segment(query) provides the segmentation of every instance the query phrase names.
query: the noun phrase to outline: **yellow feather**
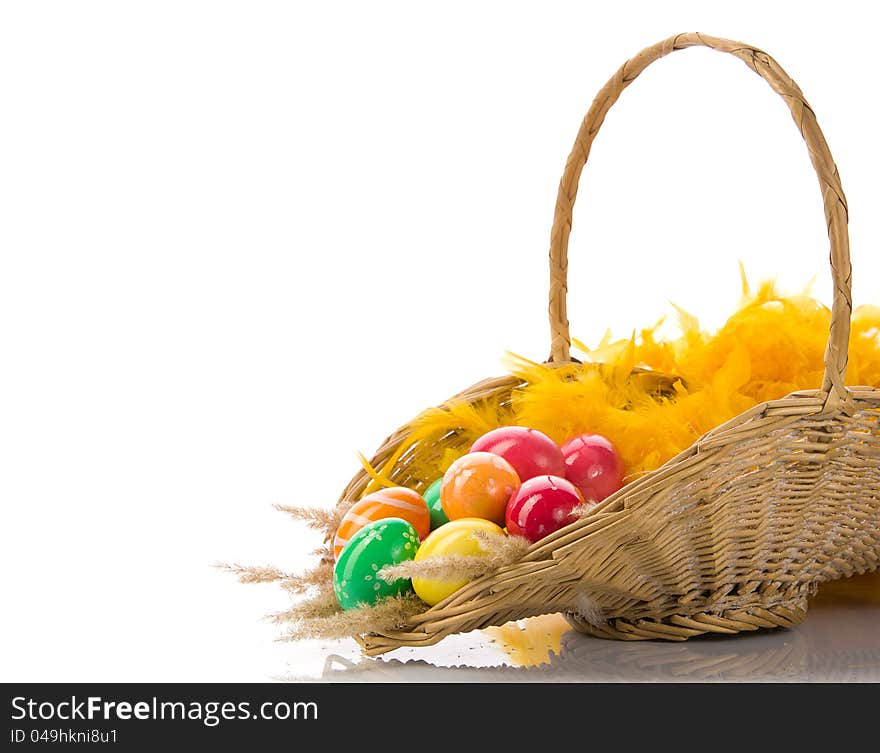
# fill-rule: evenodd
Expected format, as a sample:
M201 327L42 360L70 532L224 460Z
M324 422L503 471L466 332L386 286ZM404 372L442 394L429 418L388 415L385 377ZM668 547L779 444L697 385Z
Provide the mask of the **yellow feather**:
M375 470L368 460L363 454L359 452L358 457L361 464L367 474L377 486L386 488L395 486L395 483Z
M753 292L741 266L742 301L739 308L715 334L702 331L697 317L673 305L681 332L677 338L662 340L656 335L663 320L625 339L615 340L609 330L594 349L575 339L572 343L583 355L583 364L547 365L508 352L505 361L508 371L523 383L513 390L509 406L488 399L472 404L459 402L424 411L409 426L410 435L379 470L367 469L373 480L368 489L387 484L400 460L407 454L407 475L421 486L439 477L482 434L501 425L515 424L536 428L559 443L579 433L592 432L607 436L619 448L630 478L652 470L692 444L699 436L758 403L779 398L795 390L820 388L830 315L829 309L806 293L782 297L772 281L762 282ZM880 306L860 306L853 314L848 383L880 386ZM671 377L667 396L658 398L649 381L630 378L633 368L649 369Z

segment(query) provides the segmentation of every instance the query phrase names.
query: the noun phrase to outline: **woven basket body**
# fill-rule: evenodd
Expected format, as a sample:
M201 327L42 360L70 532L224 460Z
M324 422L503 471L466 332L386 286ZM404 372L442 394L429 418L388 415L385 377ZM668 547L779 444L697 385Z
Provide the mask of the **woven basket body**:
M706 633L728 634L796 624L805 617L808 598L819 583L877 569L880 551L880 389L844 386L852 304L846 202L834 163L814 115L798 87L769 55L748 45L698 34L681 34L646 49L624 64L599 93L583 122L560 183L550 247L551 364L570 364L566 295L567 248L578 181L596 134L617 97L650 63L675 50L700 45L735 55L766 80L787 104L806 143L822 192L830 241L834 294L823 382L818 388L759 405L707 434L662 467L625 486L582 518L533 545L521 560L475 580L393 632L358 637L366 654L378 654L400 646L428 646L448 635L548 612L563 612L576 629L605 638L682 640ZM448 449L467 452L465 441L453 432L435 441L416 443L403 454L388 475L395 483L422 490L425 482L409 472L413 460L439 460ZM520 383L514 376L483 381L450 399L451 403L488 401L505 406ZM371 462L380 468L410 436L406 426L389 437ZM345 510L365 492L371 478L361 472L349 483L338 504Z

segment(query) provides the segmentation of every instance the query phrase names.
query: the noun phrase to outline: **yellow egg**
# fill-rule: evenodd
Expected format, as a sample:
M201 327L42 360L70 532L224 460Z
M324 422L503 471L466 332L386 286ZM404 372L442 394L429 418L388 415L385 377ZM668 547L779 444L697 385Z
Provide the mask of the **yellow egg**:
M416 563L430 557L454 554L472 556L485 554L478 539L473 533L480 531L492 534L503 534L502 529L496 524L482 518L459 518L442 525L429 534L421 544L415 558ZM468 583L467 579L451 581L422 578L412 578L412 585L416 593L423 601L432 606L438 603Z

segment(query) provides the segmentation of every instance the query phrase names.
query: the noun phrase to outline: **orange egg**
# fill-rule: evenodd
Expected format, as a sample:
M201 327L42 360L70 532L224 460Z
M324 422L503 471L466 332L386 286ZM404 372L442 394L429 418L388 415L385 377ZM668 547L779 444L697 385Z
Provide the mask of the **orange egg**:
M430 531L430 511L427 503L420 494L404 487L390 487L372 493L364 497L352 506L345 514L338 528L334 541L334 555L337 559L345 546L354 534L366 525L377 520L387 518L400 518L410 523L415 529L420 539L424 538Z
M452 464L444 475L440 491L441 505L448 518L452 520L469 517L482 518L504 526L507 502L520 486L520 479L510 463L499 456L488 452L475 452L464 455Z

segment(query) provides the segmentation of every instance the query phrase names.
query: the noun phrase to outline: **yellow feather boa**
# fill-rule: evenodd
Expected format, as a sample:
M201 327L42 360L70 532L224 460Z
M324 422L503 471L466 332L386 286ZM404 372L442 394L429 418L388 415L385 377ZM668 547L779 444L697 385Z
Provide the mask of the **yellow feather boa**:
M602 364L601 368L570 365L553 368L510 354L507 360L510 373L526 383L514 391L509 408L486 402L473 405L462 403L426 410L411 423L412 435L375 475L368 491L385 484L401 454L416 443L436 441L451 431L457 432L465 445L499 425L514 424L537 428L558 442L580 433L591 432L607 436L621 452L629 478L652 470L685 449L703 434L758 403L779 398L799 389L818 389L822 384L824 351L830 319L830 310L808 294L781 296L772 282L763 282L753 294L743 274L743 299L739 308L715 334L703 332L696 317L676 308L681 336L666 341L658 338L659 323L626 340L611 341L608 336L593 350L575 341L585 363ZM880 306L860 306L853 313L847 384L880 386ZM409 468L411 476L427 484L441 475L462 450L450 449L443 453L428 453ZM674 377L673 394L659 399L646 382L629 378L634 367L650 369Z

